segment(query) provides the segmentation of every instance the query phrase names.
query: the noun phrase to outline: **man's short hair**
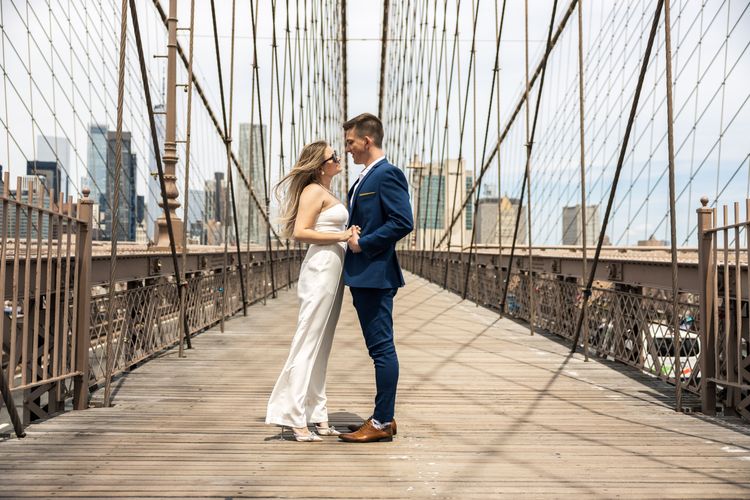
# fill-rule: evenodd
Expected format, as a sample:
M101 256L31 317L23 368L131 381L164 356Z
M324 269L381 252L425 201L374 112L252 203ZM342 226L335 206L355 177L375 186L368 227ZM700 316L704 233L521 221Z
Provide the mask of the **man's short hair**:
M382 147L382 142L384 134L382 122L377 116L369 113L363 113L347 121L343 125L344 132L354 128L356 132L360 137L369 136L378 148Z

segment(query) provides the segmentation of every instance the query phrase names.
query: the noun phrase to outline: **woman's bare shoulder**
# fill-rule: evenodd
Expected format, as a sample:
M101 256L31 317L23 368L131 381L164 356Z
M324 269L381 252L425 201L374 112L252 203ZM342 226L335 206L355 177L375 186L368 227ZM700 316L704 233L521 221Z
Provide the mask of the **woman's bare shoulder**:
M321 193L325 192L325 189L319 184L315 182L312 182L304 187L302 192L305 193Z
M315 202L316 200L320 200L321 205L327 193L323 187L316 183L311 183L304 187L300 196L300 201L311 203Z

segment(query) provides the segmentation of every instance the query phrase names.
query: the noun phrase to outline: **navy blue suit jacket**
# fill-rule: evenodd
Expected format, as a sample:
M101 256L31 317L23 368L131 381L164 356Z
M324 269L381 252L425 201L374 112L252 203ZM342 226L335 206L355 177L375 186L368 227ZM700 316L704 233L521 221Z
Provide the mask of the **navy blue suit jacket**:
M344 283L350 287L388 289L404 286L404 281L395 250L396 243L413 230L413 220L406 177L401 170L383 159L372 167L371 171L361 181L361 186L353 186L347 195L350 209L349 225L358 225L362 229L359 241L362 252L356 254L347 248L344 265ZM357 188L356 199L352 205L352 191Z

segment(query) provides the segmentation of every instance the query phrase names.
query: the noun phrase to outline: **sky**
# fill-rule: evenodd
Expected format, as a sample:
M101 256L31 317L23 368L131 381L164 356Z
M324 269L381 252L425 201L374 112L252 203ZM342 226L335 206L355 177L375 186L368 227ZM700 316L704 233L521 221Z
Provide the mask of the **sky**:
M0 113L0 161L14 176L23 174L26 160L34 159L39 135L64 136L70 143L70 170L74 196L80 191L87 161L87 128L90 123L103 123L115 129L119 2L87 0L65 4L4 0L1 5L3 22L2 65L9 76L3 79ZM673 0L677 177L683 233L689 234L701 192L726 203L743 199L750 188L747 141L741 138L750 125L747 83L750 79L750 15L747 2ZM587 128L591 198L596 203L606 200L626 116L650 20L651 3L635 0L627 2L584 2L584 42L587 54L597 54L587 72ZM560 205L576 203L577 137L575 31L569 26L551 60L540 117L533 193L540 220L558 220ZM654 230L665 231L662 218L666 201L663 87L663 49L658 46L649 72L617 203L616 231L631 243ZM481 2L477 31L476 94L472 90L463 144L458 132L462 117L458 104L463 102L472 32L471 2L463 1L459 19L458 66L450 104L446 99L447 76L443 72L438 121L449 125L447 157L456 158L460 150L470 170L480 167L486 115L498 106L488 100L494 55L495 2ZM377 111L381 39L382 1L347 1L348 62L348 116ZM280 158L277 108L271 105L271 2L259 2L257 41L261 99L266 124L272 107L276 124L269 132L268 162L272 183L296 156L285 140L285 159ZM149 197L150 141L131 27L127 59L124 128L133 134L134 150L139 159L138 192ZM503 125L523 90L523 2L509 1L501 51L501 119ZM252 37L249 2L237 0L232 128L236 133L240 123L252 121ZM199 189L214 171L226 170L224 146L205 112L194 97L190 187ZM222 120L209 2L196 2L195 70L218 120ZM150 0L137 0L154 100L158 102L163 88L164 60L153 56L164 54L165 31ZM524 163L524 120L518 118L502 150L502 193L517 197ZM533 69L542 54L552 1L529 0L530 64ZM216 2L225 91L228 101L231 1ZM403 167L407 162L405 144L415 138L413 128L385 145L389 157ZM178 139L186 133L186 94L178 91ZM402 25L393 22L389 45L395 50L403 47ZM342 149L340 129L331 124L320 135ZM455 2L447 2L448 45L450 49L455 21ZM190 2L180 0L177 17L182 28L188 24ZM554 242L563 233L555 226L540 229L540 238ZM286 2L277 2L277 36L281 39ZM487 173L484 189L498 188L495 166ZM392 110L401 97L399 86L391 86L388 104ZM320 24L328 28L337 24L335 13L324 13ZM415 63L411 79L430 76ZM411 6L443 7L443 2L411 2ZM488 136L490 147L498 131L493 117ZM413 102L408 110L418 124L419 109ZM186 70L178 63L178 82L186 81ZM184 146L180 146L179 174L184 170ZM182 46L188 48L188 32L179 32ZM290 110L286 107L285 134L289 134ZM350 177L356 177L361 167L350 164ZM410 63L405 55L392 72ZM557 21L568 2L559 2ZM393 14L407 3L392 4Z

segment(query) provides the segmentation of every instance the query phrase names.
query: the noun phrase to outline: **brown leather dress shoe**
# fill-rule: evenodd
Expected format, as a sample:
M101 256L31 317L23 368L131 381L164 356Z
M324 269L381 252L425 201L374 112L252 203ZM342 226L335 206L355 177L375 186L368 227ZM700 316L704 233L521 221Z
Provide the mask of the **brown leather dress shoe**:
M360 429L365 423L370 421L370 419L366 419L368 420L362 424L351 424L347 425L348 429L353 432L354 432ZM391 422L391 427L393 436L397 435L397 425L395 420L394 418Z
M392 441L393 437L392 431L390 425L382 429L377 429L372 423L371 419L368 419L357 431L350 433L342 434L338 437L343 441L357 443L363 443L379 441Z

